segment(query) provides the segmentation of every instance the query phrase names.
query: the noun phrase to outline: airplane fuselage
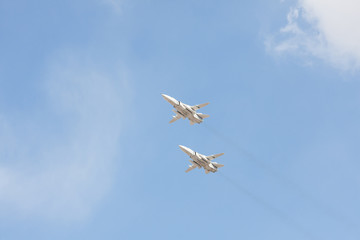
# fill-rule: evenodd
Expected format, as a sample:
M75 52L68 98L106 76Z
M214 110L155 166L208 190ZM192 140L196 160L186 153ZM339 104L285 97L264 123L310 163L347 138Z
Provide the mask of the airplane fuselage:
M203 167L206 170L214 173L215 172L217 171L217 167L212 164L211 163L205 156L196 152L195 153L195 154L191 156L190 157L192 161L192 163L196 164L198 167L199 168Z
M189 165L189 168L184 172L188 172L195 168L199 168L199 170L202 166L205 170L205 173L213 172L213 173L217 172L218 168L224 166L223 164L215 163L217 162L212 162L212 159L214 159L218 157L223 155L224 153L215 154L215 155L206 156L198 153L185 146L179 145L180 149L188 155L191 159L189 160L192 165Z
M171 123L181 118L185 119L188 118L192 126L195 123L199 123L203 122L204 117L205 118L210 116L208 115L196 112L196 109L197 110L204 106L205 106L210 103L207 103L194 106L190 106L186 104L181 102L174 98L164 94L162 94L163 98L168 102L174 107L173 112L177 115L175 116L174 116L172 121L169 122Z
M203 120L190 106L179 101L176 101L179 103L176 103L172 106L177 110L174 110L174 113L181 115L182 118L184 119L188 118L191 121L195 123L201 123Z

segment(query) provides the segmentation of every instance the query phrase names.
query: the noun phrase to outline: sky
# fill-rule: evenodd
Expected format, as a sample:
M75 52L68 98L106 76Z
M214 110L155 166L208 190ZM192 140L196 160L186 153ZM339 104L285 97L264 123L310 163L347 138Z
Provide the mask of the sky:
M0 240L31 239L265 239L273 240L360 239L360 178L358 174L360 150L360 31L358 27L360 4L357 0L282 0L226 1L78 0L50 1L0 0ZM211 102L199 111L211 115L203 123L191 126L188 120L181 119L171 124L172 108L160 95L167 94L189 105ZM202 168L186 173L189 158L177 145L183 145L206 155L224 152L216 161L225 165L216 173L205 174Z

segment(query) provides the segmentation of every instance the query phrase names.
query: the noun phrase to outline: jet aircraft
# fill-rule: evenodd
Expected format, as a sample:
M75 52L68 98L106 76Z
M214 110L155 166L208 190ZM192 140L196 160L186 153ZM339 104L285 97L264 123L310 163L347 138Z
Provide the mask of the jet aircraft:
M181 145L179 145L180 149L192 158L188 161L193 164L188 166L190 167L184 172L188 172L192 170L196 167L200 169L202 166L205 170L206 175L210 172L211 172L215 173L218 169L219 168L225 166L223 165L215 162L211 162L211 160L223 155L224 153L217 154L209 156L206 156L193 151L191 149Z
M168 102L174 107L173 112L177 115L173 116L173 119L168 123L172 123L181 118L186 119L187 117L190 121L191 126L195 123L196 123L200 124L203 120L205 118L209 117L209 115L198 113L195 111L197 110L209 104L210 103L206 103L193 106L188 105L181 102L177 100L176 99L164 94L162 94L163 98Z

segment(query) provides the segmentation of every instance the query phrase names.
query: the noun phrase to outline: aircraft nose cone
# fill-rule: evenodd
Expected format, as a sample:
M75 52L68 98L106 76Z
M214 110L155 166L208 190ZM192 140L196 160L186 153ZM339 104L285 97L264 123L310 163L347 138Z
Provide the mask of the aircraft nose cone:
M164 99L171 104L174 105L176 104L177 100L165 94L161 94Z
M185 146L179 145L180 149L183 150L187 149Z
M162 96L165 100L169 101L171 97L165 94L161 94Z
M189 154L192 155L195 153L190 149L184 146L180 145L179 144L180 149L184 152L189 155Z

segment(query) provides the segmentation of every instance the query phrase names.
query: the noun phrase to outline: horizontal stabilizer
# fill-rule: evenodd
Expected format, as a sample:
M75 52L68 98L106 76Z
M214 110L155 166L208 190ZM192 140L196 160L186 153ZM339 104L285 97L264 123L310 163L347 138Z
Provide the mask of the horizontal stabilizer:
M209 104L210 103L205 103L197 105L191 107L192 109L196 111L197 110Z
M217 162L212 162L212 164L218 168L225 166L223 164L215 163Z
M211 161L212 160L223 155L225 153L218 153L220 154L210 155L212 156L207 156L207 159Z
M205 114L201 113L197 113L197 115L203 119L206 118L210 117L210 115Z

